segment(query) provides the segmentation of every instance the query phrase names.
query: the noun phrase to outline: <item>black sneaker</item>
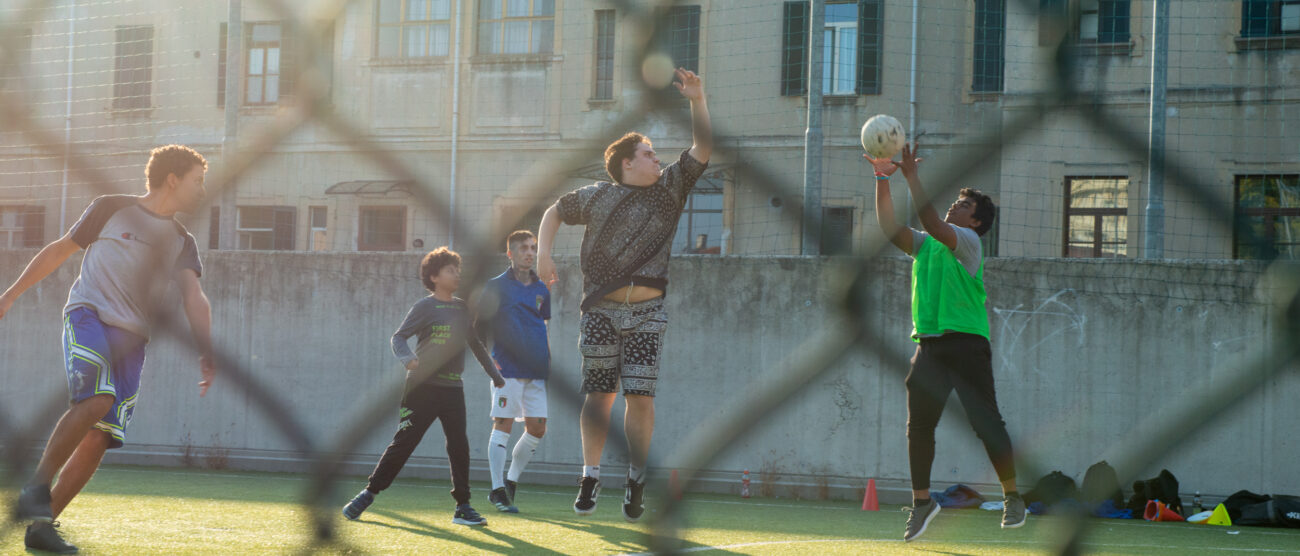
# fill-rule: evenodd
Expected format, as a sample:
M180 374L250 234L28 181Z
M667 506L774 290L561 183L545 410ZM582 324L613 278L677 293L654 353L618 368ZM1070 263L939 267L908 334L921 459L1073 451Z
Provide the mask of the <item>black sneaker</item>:
M58 522L35 522L27 527L25 537L25 545L27 549L63 554L73 554L79 552L77 547L64 541L55 529L60 526Z
M940 506L931 499L926 503L913 508L907 508L910 512L905 531L904 541L909 542L919 537L925 530L928 525L940 511Z
M644 511L643 494L645 486L645 482L634 482L630 477L625 484L625 496L622 507L623 515L626 521L634 523L640 519Z
M343 516L350 520L355 520L374 502L374 495L368 490L363 490L358 494L347 504L343 507L342 512Z
M600 489L600 480L589 477L582 477L579 482L580 487L580 491L573 505L574 511L579 515L589 515L593 513L597 504L597 500Z
M457 506L453 519L453 523L461 525L474 526L480 526L487 525L487 520L483 517L468 504L462 504Z
M23 521L50 522L54 520L51 508L51 497L49 485L40 485L33 484L23 487L20 493L14 515L16 521Z
M1017 495L1004 498L1004 510L1001 528L1005 529L1016 528L1023 526L1026 520L1026 506L1023 498Z
M506 492L511 502L516 499L517 482L506 479L504 482L505 486Z
M518 513L518 509L512 504L505 487L493 489L489 495L489 501L495 506L498 511L508 513Z

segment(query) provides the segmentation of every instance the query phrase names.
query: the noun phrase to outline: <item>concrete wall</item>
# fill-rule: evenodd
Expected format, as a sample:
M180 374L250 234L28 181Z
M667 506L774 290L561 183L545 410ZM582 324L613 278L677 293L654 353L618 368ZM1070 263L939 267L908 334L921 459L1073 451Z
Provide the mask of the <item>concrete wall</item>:
M987 264L995 368L1001 406L1019 451L1036 458L1042 472L1057 468L1077 478L1097 460L1118 458L1116 440L1193 385L1238 373L1240 359L1282 341L1263 293L1263 266L1243 263L991 259ZM214 306L215 339L307 430L315 446L329 449L371 404L395 409L402 372L389 351L389 337L413 301L422 296L415 255L208 252L203 282ZM745 390L788 371L777 364L833 323L843 266L825 259L682 256L674 259L669 299L670 326L661 377L654 451L664 473L682 461L673 452L690 432L712 422ZM878 479L887 500L902 501L908 474L905 438L904 368L884 366L882 355L856 349L760 420L706 470L704 489L735 492L742 468L782 496L853 496L869 476ZM304 471L309 467L248 394L219 380L205 399L197 398L197 363L175 338L189 335L183 324L173 332L158 331L150 347L142 393L126 448L110 453L109 462L178 465L187 451L199 465ZM1259 492L1300 492L1292 464L1300 454L1289 426L1300 391L1300 375L1277 375L1210 427L1204 427L1139 474L1150 477L1166 466L1179 477L1185 490L1224 495L1243 488ZM72 260L18 302L0 324L0 420L47 432L64 401L59 313L77 266ZM871 292L879 310L864 316L867 327L882 332L885 349L903 359L911 355L907 259L887 258L871 262ZM580 456L574 390L555 385L550 394L550 427L525 481L570 484ZM991 488L996 479L979 443L960 418L955 398L939 429L934 487L960 482ZM561 261L562 280L555 286L551 341L558 379L576 386L580 367L575 343L580 280L573 257ZM485 444L489 430L487 378L472 369L465 376L475 479L486 478ZM348 473L365 474L389 440L394 424L386 420L357 445L344 447ZM417 452L407 474L445 478L441 433L435 426ZM33 252L0 250L0 283L12 283ZM611 443L605 462L618 474L623 465Z

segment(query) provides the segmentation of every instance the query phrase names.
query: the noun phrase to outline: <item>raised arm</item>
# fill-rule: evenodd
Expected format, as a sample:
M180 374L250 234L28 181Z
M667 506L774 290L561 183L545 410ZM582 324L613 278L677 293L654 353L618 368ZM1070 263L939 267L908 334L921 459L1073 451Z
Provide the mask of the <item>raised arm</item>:
M561 223L562 224L557 204L553 204L546 210L540 223L538 235L537 273L539 277L548 287L558 280L556 269L552 256L553 241Z
M713 138L702 77L684 68L678 68L675 72L677 78L673 83L682 95L689 99L692 117L692 124L693 144L689 152L695 160L705 163L709 161L713 147Z
M0 297L0 319L2 319L18 298L28 289L42 280L55 270L81 247L71 239L70 235L66 235L44 247L30 262L18 278Z
M957 242L957 236L955 230L941 219L927 197L918 174L918 164L921 159L915 156L917 148L915 142L911 145L904 145L901 161L897 164L906 179L916 207L916 211L923 228L930 236L939 241L952 250L956 248Z
M899 167L893 161L886 159L876 159L864 153L864 158L871 162L875 171L875 206L878 223L882 231L892 244L909 255L913 254L912 247L912 234L910 229L898 225L895 217L889 180L889 175L893 174Z
M201 288L198 274L192 269L185 268L176 272L176 279L180 287L183 308L200 355L200 364L201 380L199 384L201 397L205 395L216 373L216 366L211 344L211 308L209 300Z

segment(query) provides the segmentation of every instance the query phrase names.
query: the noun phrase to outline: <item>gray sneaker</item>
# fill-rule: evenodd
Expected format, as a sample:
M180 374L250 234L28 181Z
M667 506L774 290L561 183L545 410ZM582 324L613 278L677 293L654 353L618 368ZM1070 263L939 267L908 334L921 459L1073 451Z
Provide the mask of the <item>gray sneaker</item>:
M1004 511L1001 526L1004 529L1017 528L1023 526L1026 520L1026 506L1024 501L1019 495L1014 495L1003 499Z
M904 541L907 542L914 540L924 533L928 525L940 511L940 506L931 498L927 503L913 508L907 508L910 512L905 531Z
M63 540L56 530L59 526L59 522L35 522L28 526L25 535L25 545L27 549L62 554L74 554L78 552L78 547Z

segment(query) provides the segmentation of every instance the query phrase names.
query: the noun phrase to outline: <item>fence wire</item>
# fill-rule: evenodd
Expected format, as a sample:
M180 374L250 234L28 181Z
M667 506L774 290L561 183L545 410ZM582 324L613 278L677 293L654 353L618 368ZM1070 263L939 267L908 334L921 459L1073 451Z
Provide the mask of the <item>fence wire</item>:
M260 0L254 3L274 14L284 25L283 32L314 55L294 68L297 97L269 123L242 135L237 151L225 154L213 169L204 208L245 185L243 179L297 131L309 124L320 126L345 142L347 152L362 156L392 178L412 184L414 202L440 220L450 222L460 251L490 253L497 248L494 234L454 214L445 179L422 171L369 135L366 126L337 111L323 95L327 87L326 32L354 4L370 5L362 0L321 2L308 9L280 0ZM890 331L873 328L870 318L879 300L867 283L888 242L879 235L854 248L852 269L838 279L839 297L825 304L837 308L797 351L758 373L749 386L667 453L665 447L651 451L650 468L668 460L680 463L682 487L689 490L697 470L705 469L747 431L768 417L856 349L879 356L886 370L902 378L910 355L889 347ZM1257 351L1249 363L1187 389L1110 448L1124 457L1114 463L1123 485L1202 425L1211 423L1283 373L1295 371L1300 350L1300 277L1286 261L1272 261L1263 281L1279 325L1278 341ZM298 550L349 549L335 532L341 464L364 440L388 430L396 389L357 413L348 426L326 441L312 438L304 421L314 417L287 411L286 392L222 346L221 338L214 338L221 387L238 389L274 425L282 441L314 462L300 499L311 518L312 542ZM1063 34L1042 48L1052 50L1053 88L1031 96L1026 108L997 130L971 136L971 147L953 158L927 163L938 168L919 203L952 196L963 179L1055 115L1070 114L1127 151L1145 154L1148 140L1103 101L1104 92L1079 80L1080 62L1087 56ZM643 124L650 115L690 129L690 121L671 87L652 86L640 75L656 52L643 40L636 63L623 64L626 82L637 83L642 93L610 123L572 147L573 154L551 161L552 172L529 176L511 188L509 197L545 199L568 191L570 177L589 165L591 156L620 135ZM68 171L95 195L116 193L110 177L55 129L42 126L31 109L34 97L22 88L0 90L0 111L6 131L16 131L45 156L67 161ZM40 407L40 417L26 428L13 421L0 421L0 437L7 448L4 482L17 486L28 476L36 443L64 407L63 392L54 392ZM783 181L755 151L738 147L742 134L730 132L727 123L714 121L715 155L729 158L739 178L771 197L791 198L803 185ZM1207 176L1190 171L1183 154L1172 150L1166 161L1169 184L1209 215L1208 224L1232 234L1235 213L1216 194ZM682 532L691 526L679 500L661 483L651 497L665 503L655 519L644 545L657 553L681 548ZM609 0L604 5L624 15L635 28L654 29L668 25L666 8L680 3ZM1093 521L1080 514L1071 520L1070 534L1050 549L1065 555L1080 553ZM4 56L0 66L17 72L21 21L9 21L0 33ZM560 369L552 369L549 396L570 407L581 407L578 389ZM180 343L198 357L192 338L163 313L153 330ZM32 0L18 10L25 18L54 17L58 1ZM472 280L490 275L489 257L466 260L465 274ZM1021 450L1016 465L1021 471L1051 469L1030 450ZM1046 15L1064 29L1079 27L1078 10ZM610 427L610 451L624 451L627 444L621 429ZM505 231L527 224L520 212L500 225ZM1015 0L1024 12L1035 12L1050 3ZM1268 238L1240 228L1246 243L1263 244ZM798 229L800 209L782 213L788 225ZM21 524L6 521L0 535Z

